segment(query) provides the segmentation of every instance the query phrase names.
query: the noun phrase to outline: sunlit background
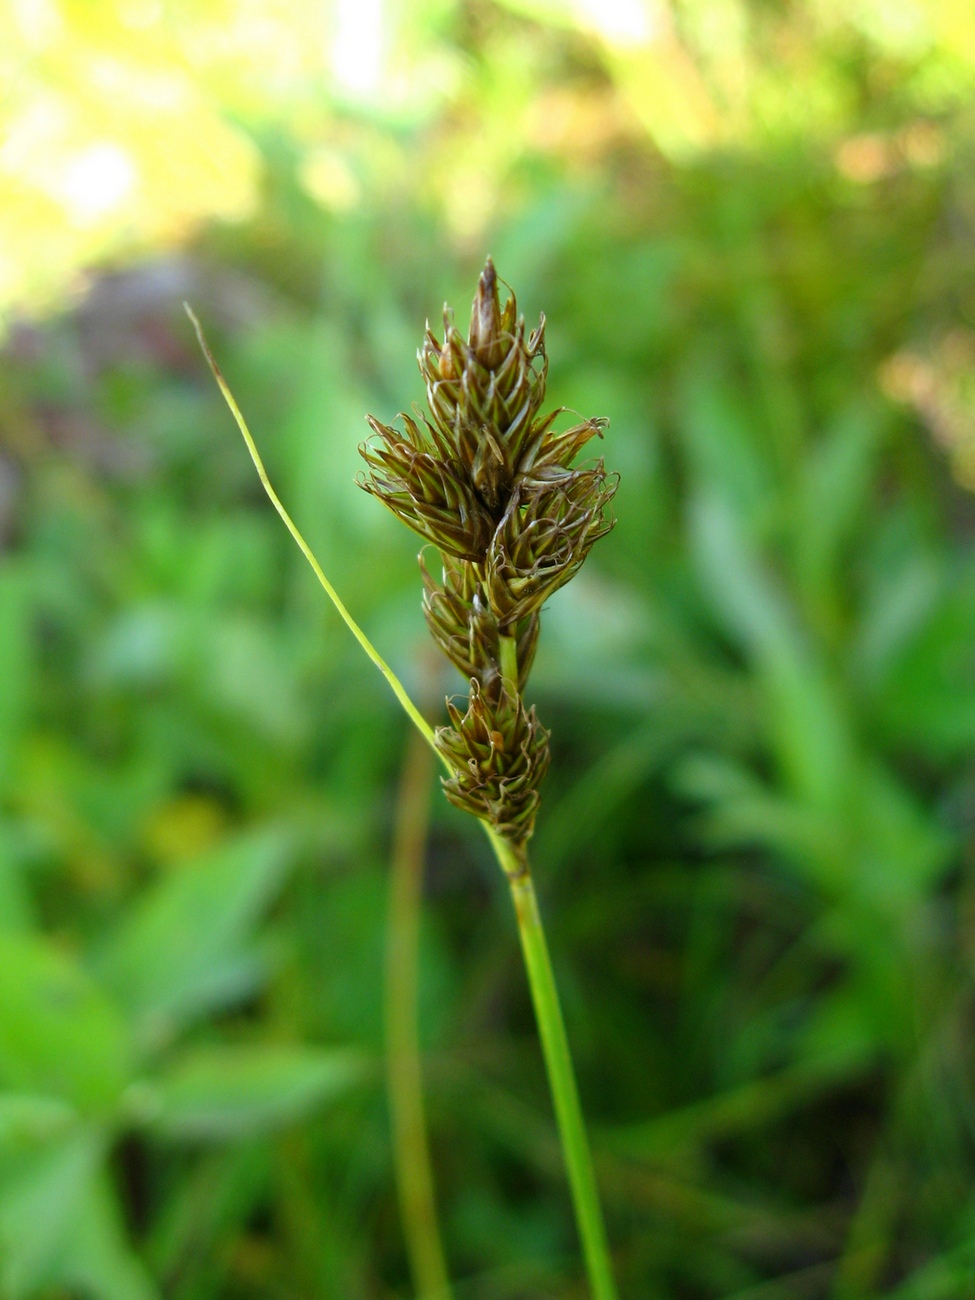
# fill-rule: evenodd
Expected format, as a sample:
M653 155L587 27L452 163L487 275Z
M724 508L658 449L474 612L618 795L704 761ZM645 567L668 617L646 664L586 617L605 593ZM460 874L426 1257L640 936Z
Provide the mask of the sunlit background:
M389 1299L413 1295L393 1179L382 1069L382 985L390 832L407 730L392 698L330 609L266 503L180 306L194 304L292 510L356 615L429 710L459 683L429 660L412 538L353 484L367 410L386 420L422 396L414 351L448 300L462 321L488 251L531 323L547 313L552 403L611 419L605 458L621 475L616 530L547 611L531 693L554 741L534 851L623 1297L638 1300L963 1300L975 1294L975 858L975 6L947 0L3 0L0 28L0 1288L3 1300ZM431 789L421 1004L434 1176L456 1300L573 1300L586 1292L508 899L478 835Z

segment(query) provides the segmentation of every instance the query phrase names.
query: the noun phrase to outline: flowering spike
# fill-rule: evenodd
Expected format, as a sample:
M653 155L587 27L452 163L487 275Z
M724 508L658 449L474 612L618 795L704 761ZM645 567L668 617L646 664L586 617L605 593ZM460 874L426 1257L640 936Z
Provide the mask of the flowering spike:
M359 484L442 553L442 576L435 580L421 557L424 615L436 644L471 684L466 711L448 701L449 724L436 731L436 744L453 771L443 785L450 802L483 819L516 848L531 836L539 798L538 789L549 762L549 734L522 701L538 639L540 611L546 599L575 575L594 543L614 526L608 508L618 483L599 459L584 468L572 468L575 457L608 423L602 418L585 420L560 433L553 428L561 410L543 413L548 367L544 338L545 317L528 337L513 292L501 306L497 272L489 256L479 278L466 340L445 308L442 343L427 327L418 358L431 418L400 416L404 432L368 417L374 436L359 448L367 467Z

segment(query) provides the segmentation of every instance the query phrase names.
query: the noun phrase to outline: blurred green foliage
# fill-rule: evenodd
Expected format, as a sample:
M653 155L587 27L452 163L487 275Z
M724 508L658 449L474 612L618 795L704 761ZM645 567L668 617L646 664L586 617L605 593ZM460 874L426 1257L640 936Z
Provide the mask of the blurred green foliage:
M368 632L417 694L452 690L447 672L432 689L412 543L353 483L366 409L386 418L420 396L413 352L445 297L464 310L487 246L529 316L548 314L552 400L612 421L605 455L622 476L617 529L547 612L532 690L554 741L534 854L624 1295L672 1300L963 1300L975 1292L974 947L975 561L970 468L975 301L969 35L960 11L931 6L675 6L666 37L700 96L638 109L652 63L551 7L470 5L423 13L426 47L466 68L463 92L411 120L331 107L320 136L357 178L356 202L323 205L307 182L310 128L238 111L261 159L262 191L250 219L205 228L179 253L106 268L73 311L10 331L0 377L0 1296L30 1298L390 1297L409 1294L382 1089L382 976L389 827L406 725L266 504L178 305L193 299L292 513ZM582 1296L572 1221L506 891L473 830L435 794L421 993L433 1148L446 1245L460 1300Z

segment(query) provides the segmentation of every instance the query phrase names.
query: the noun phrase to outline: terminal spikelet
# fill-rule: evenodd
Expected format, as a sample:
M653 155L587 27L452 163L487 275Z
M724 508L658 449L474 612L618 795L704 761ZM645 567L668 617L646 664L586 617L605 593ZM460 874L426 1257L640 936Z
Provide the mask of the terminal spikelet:
M593 438L604 436L605 419L586 419L560 432L554 427L562 409L543 412L548 371L544 319L528 334L512 292L501 306L496 269L489 257L480 276L466 339L445 308L443 342L428 329L417 357L429 404L430 417L401 415L402 431L368 416L374 436L359 449L368 467L358 482L442 554L441 575L435 578L421 556L424 614L435 642L471 685L466 711L448 700L449 725L437 729L435 742L452 769L443 786L451 802L486 821L517 849L532 835L541 782L549 763L549 734L522 700L537 645L540 612L546 599L575 575L595 542L614 526L608 508L618 483L599 460L575 469L572 461Z
M557 413L537 419L546 389L547 363L544 347L544 317L526 341L524 318L517 318L514 294L500 310L495 268L489 258L478 284L467 341L458 331L448 310L444 311L444 339L441 345L428 328L418 358L433 420L468 469L472 483L490 509L500 513L536 443L542 439Z

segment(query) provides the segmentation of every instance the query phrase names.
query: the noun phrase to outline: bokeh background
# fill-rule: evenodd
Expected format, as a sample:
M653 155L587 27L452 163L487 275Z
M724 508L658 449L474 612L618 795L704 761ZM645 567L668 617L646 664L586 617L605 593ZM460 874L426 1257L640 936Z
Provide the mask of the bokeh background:
M5 1300L389 1299L412 1295L393 1181L382 1069L382 990L390 832L407 726L268 507L179 306L192 300L297 520L369 633L434 715L452 679L428 660L413 539L352 483L367 409L386 419L421 396L414 349L447 298L463 318L487 251L532 320L547 312L553 401L612 421L604 454L621 475L616 530L548 609L531 692L554 739L534 853L624 1296L637 1300L962 1300L975 1294L975 866L971 845L975 798L975 9L947 0L4 0L0 46L0 1289ZM577 1247L507 894L479 835L432 790L421 986L430 1129L444 1237L459 1300L583 1297Z

